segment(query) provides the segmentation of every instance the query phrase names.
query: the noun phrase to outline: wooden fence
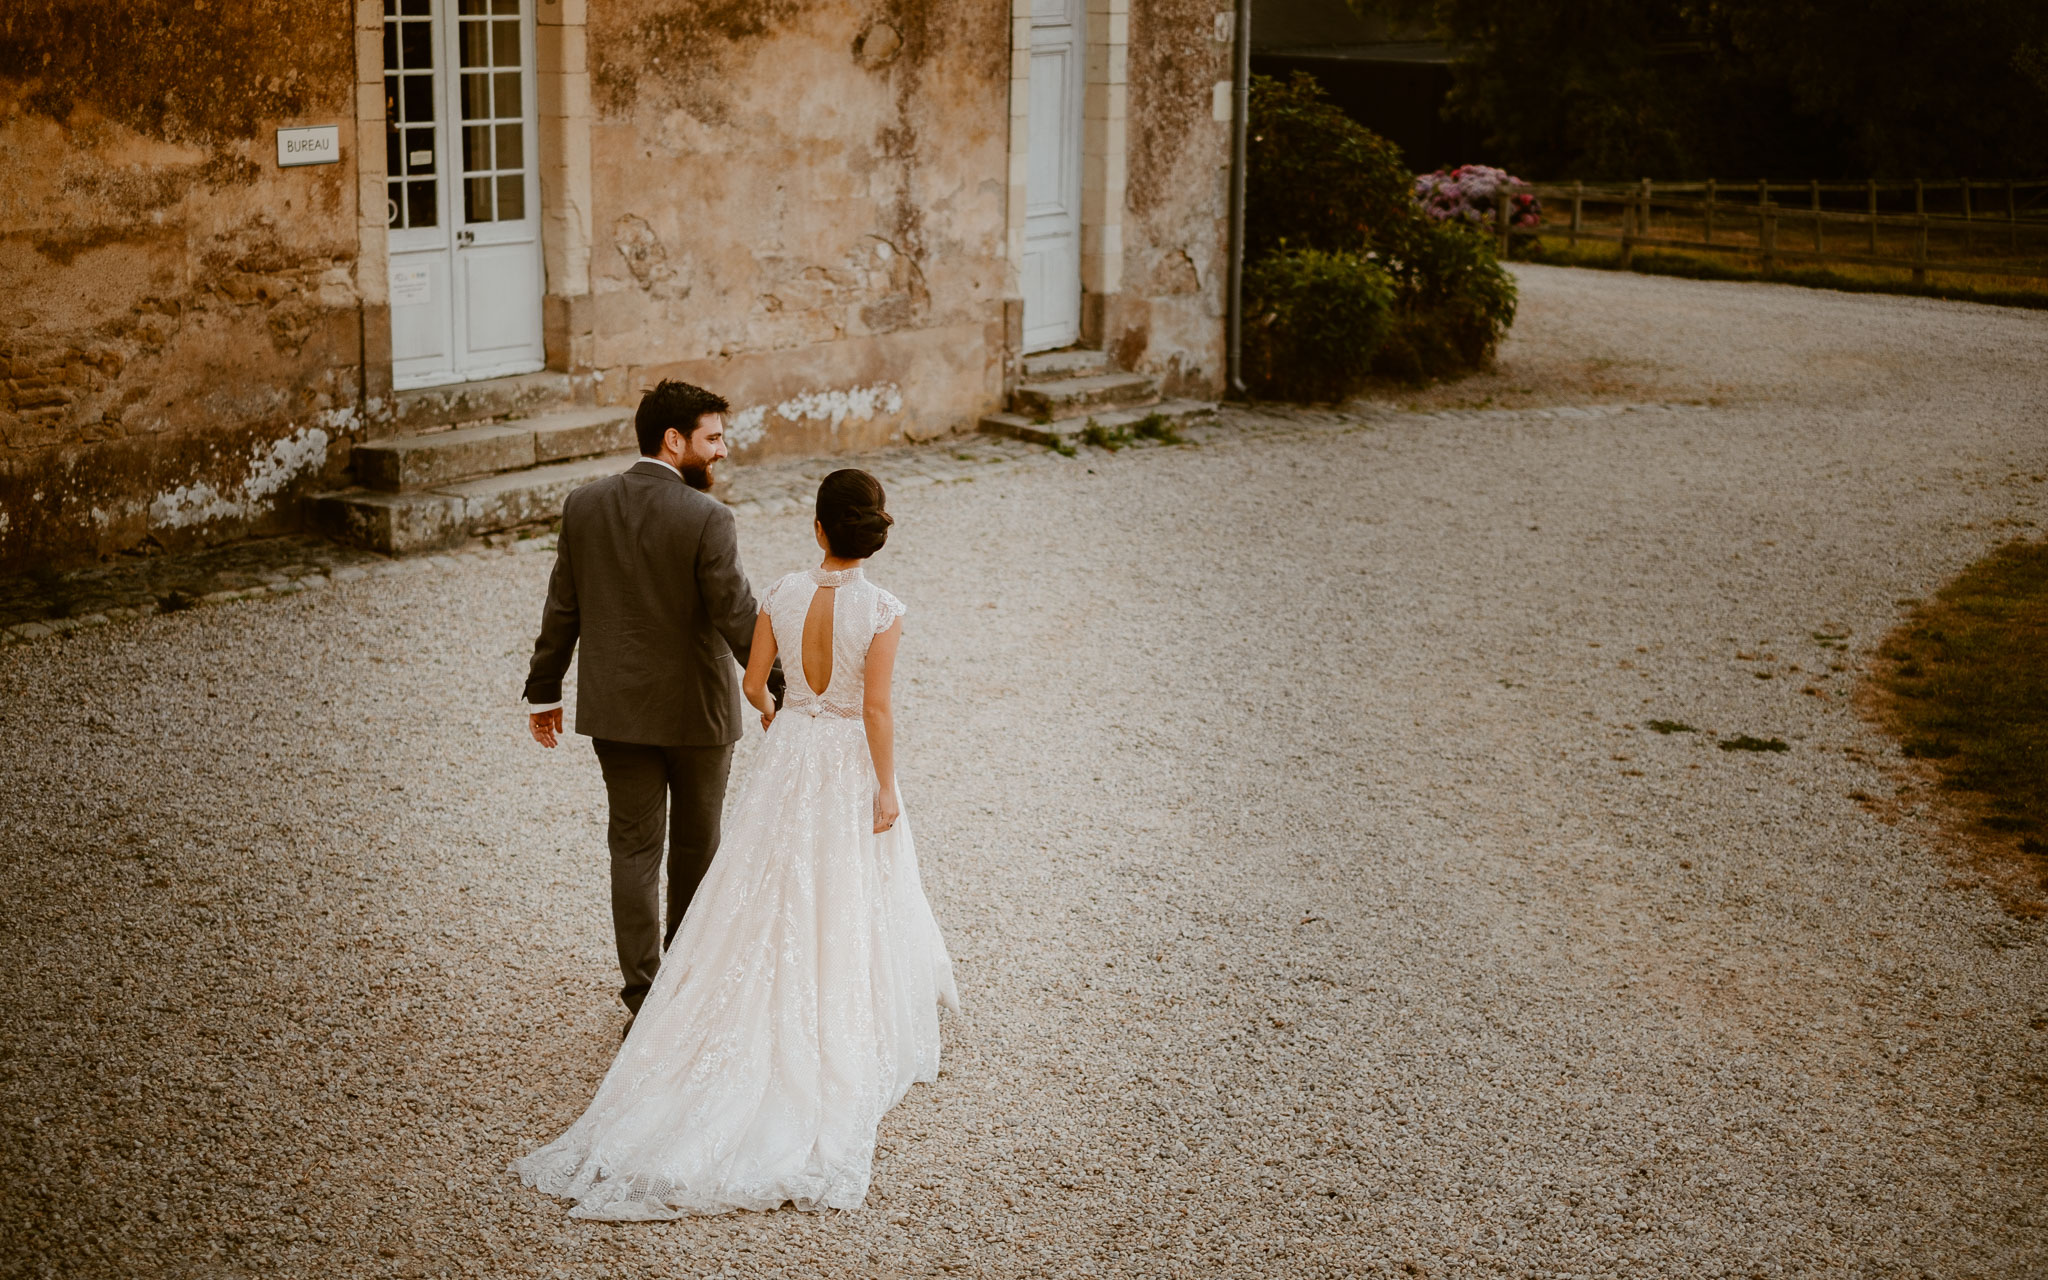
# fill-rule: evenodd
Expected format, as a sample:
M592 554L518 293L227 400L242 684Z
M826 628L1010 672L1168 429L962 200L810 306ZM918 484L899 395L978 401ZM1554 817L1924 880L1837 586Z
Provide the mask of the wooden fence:
M1545 203L1545 230L1556 228L1570 210L1564 233L1574 248L1580 239L1619 242L1624 268L1637 248L1667 248L1740 254L1758 258L1766 275L1786 260L1908 269L1915 283L1924 283L1930 271L1984 274L2048 280L2048 217L2023 216L2019 193L2026 190L2029 216L2048 183L1993 183L1954 182L1757 184L1725 188L1714 182L1656 184L1647 179L1633 185L1531 184L1525 189ZM1961 240L1965 252L1991 238L2005 239L2007 252L2041 258L2040 262L1939 260L1930 254L1930 234ZM1698 239L1655 234L1654 219L1662 211L1668 223L1679 219L1700 224ZM1619 207L1618 231L1588 224L1588 207ZM1912 213L1881 212L1880 193L1912 193ZM1504 256L1511 232L1507 201L1500 201L1494 230ZM1928 195L1935 192L1956 194L1959 212L1929 213ZM1861 194L1861 211L1824 207L1824 195ZM1838 246L1844 232L1858 232L1859 252ZM1773 199L1779 192L1805 194L1805 206ZM1886 240L1906 242L1906 252L1884 252ZM1779 233L1807 231L1805 246ZM1829 230L1836 232L1837 247L1826 244Z

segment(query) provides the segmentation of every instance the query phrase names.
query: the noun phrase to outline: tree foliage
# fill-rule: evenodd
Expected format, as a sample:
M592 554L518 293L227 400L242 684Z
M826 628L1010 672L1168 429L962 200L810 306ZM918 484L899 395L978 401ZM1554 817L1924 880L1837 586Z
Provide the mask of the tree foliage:
M1456 50L1452 109L1486 131L1490 159L1540 178L1734 175L1843 177L1868 175L2026 177L2048 171L2048 3L2038 0L1583 0L1357 0L1360 7L1432 22Z
M1325 96L1313 76L1297 71L1286 81L1256 75L1251 83L1246 178L1247 221L1246 260L1258 260L1282 246L1336 252L1362 251L1375 232L1409 216L1411 175L1397 147L1350 119Z

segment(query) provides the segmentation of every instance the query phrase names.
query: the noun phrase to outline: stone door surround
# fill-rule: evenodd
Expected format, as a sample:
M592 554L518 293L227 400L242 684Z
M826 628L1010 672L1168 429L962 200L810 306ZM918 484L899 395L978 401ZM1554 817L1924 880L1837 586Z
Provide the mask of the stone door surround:
M1123 222L1127 174L1128 64L1130 0L1086 0L1084 65L1081 256L1083 344L1098 345L1104 340L1106 317L1121 287L1123 264ZM1012 50L1010 94L1006 256L1008 264L1006 292L1021 316L1021 278L1027 206L1029 85L1033 0L1011 0Z
M586 30L587 0L525 0L536 9L537 158L541 201L541 234L546 283L543 318L547 367L566 371L588 366L592 353L590 302L591 117ZM356 0L354 23L357 49L356 154L358 197L357 287L362 300L365 392L372 411L365 416L368 435L388 434L392 363L386 199L383 33L385 0Z

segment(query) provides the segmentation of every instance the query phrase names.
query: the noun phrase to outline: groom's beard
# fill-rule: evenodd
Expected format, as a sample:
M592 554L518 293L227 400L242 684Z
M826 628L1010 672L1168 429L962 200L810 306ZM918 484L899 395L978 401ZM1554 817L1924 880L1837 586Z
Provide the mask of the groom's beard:
M684 463L678 469L685 482L695 489L708 493L713 486L709 465L696 463Z

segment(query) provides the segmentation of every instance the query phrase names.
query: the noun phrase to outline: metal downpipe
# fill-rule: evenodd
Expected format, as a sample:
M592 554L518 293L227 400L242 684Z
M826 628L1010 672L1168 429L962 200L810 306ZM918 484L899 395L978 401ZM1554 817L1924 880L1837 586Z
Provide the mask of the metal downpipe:
M1243 316L1243 281L1245 236L1251 10L1252 0L1235 0L1233 48L1232 127L1230 186L1229 265L1227 284L1227 393L1235 398L1249 398L1242 374Z

